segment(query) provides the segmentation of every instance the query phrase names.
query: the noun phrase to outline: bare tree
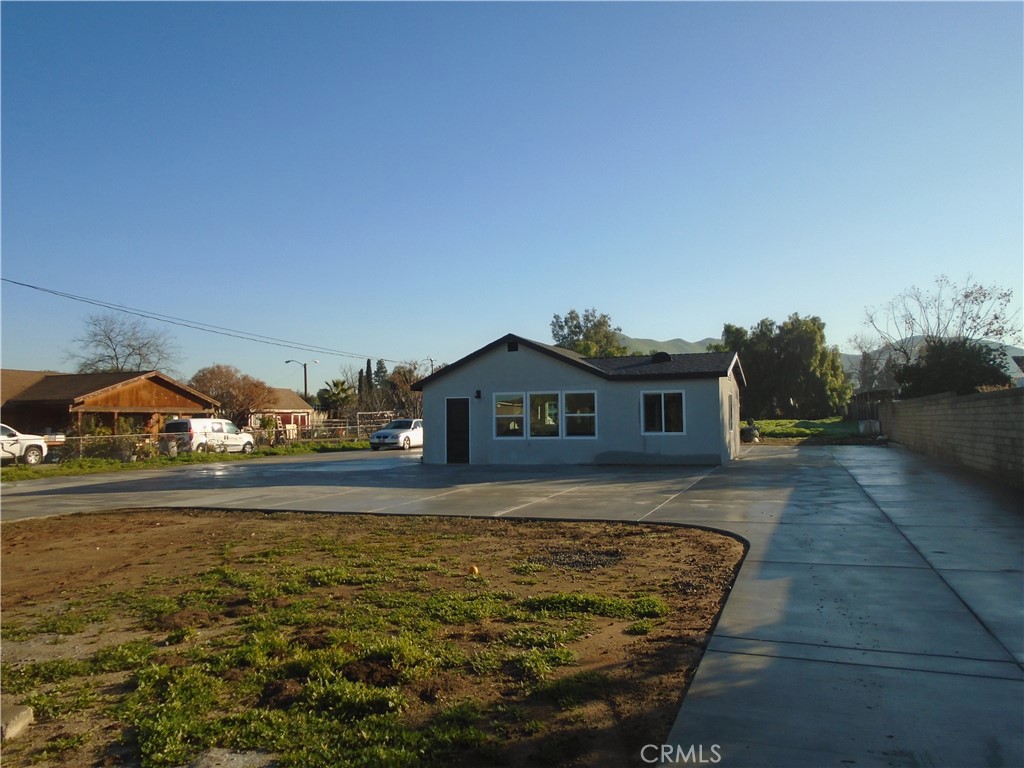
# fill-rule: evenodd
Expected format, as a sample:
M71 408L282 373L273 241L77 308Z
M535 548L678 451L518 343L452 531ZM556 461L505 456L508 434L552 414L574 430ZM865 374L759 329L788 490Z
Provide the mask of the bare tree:
M396 364L387 382L392 405L395 410L404 415L415 418L422 418L422 396L420 392L413 391L412 387L422 376L419 369L420 365L418 361L410 361L403 364Z
M140 319L125 314L109 313L86 317L84 334L72 340L77 346L65 352L65 360L75 363L77 373L97 373L101 372L166 370L175 364L179 351L177 346L165 331L148 328Z
M957 339L976 342L989 341L1004 344L1020 338L1019 313L1010 311L1014 290L978 284L969 276L961 283L955 283L944 274L935 279L935 288L927 291L915 286L902 292L880 308L867 307L865 324L879 337L876 348L883 350L886 358L900 365L910 364L915 358L918 347L927 339ZM872 341L862 336L853 340L862 353Z

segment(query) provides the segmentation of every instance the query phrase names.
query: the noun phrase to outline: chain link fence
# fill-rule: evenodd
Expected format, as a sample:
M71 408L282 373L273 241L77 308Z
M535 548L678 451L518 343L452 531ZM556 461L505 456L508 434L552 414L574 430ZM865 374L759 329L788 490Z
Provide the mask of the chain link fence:
M140 461L161 456L173 456L192 451L193 444L188 435L180 433L139 433L119 435L65 436L62 440L49 442L48 461L62 462L72 459L93 458L112 459L128 462ZM350 429L346 426L333 427L326 425L298 428L292 424L274 429L245 429L244 433L252 436L252 448L256 449L298 444L340 445L368 439L358 435L365 430ZM196 451L211 453L242 451L241 443L231 445L216 442L212 437L199 434Z
M226 444L218 440L222 435L195 435L192 441L187 433L144 433L112 435L88 435L80 436L49 434L45 435L48 451L47 461L53 462L89 458L113 459L128 462L144 460L161 456L174 456L194 449L212 453L242 450L242 442ZM344 419L317 419L313 425L303 426L291 424L279 425L266 429L247 427L242 430L243 434L252 435L252 449L268 448L298 444L339 445L368 440L370 435L396 417L393 411L357 412Z

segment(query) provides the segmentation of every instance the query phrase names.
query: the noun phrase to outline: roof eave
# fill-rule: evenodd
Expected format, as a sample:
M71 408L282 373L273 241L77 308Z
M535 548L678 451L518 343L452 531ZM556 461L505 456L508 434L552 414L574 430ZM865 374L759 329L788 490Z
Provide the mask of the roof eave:
M539 353L573 366L602 378L609 378L606 374L592 365L588 364L581 358L574 358L572 353L566 350L566 354L561 354L551 347L537 343L525 338L510 333L478 349L453 363L426 377L414 383L411 388L414 391L423 391L424 385L458 369L504 344L514 342Z
M116 390L138 381L159 379L171 387L176 388L196 398L201 403L206 403L208 408L215 408L219 406L220 402L203 393L164 374L155 370L142 372L111 385L76 396L72 399L72 408L82 406L87 398L90 398Z
M729 371L732 372L734 368L738 370L739 374L736 378L739 385L744 388L747 386L747 380L738 353L736 353L734 357L734 361Z
M605 371L567 350L563 354L555 348L509 333L434 373L414 383L411 388L414 391L422 392L425 385L451 372L505 344L513 342L608 381L647 381L691 379L716 379L730 376L737 368L739 373L738 379L740 386L746 387L746 380L737 353L733 353L732 359L724 369L715 371L651 373L639 374L627 374Z

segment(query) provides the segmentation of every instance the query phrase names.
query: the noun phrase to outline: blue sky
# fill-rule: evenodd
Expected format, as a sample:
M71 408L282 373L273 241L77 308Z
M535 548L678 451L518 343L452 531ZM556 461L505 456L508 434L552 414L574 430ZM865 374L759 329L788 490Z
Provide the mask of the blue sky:
M552 314L596 306L632 337L700 339L719 335L725 322L748 327L765 317L820 315L831 343L849 351L849 337L863 331L864 309L942 274L1015 289L1018 308L1024 277L1024 17L1022 4L806 3L280 3L2 3L2 275L6 279L210 325L357 355L350 357L292 349L164 324L183 351L175 373L185 380L206 364L227 363L277 386L301 387L301 371L285 359L313 360L309 387L372 359L451 362L507 332L549 342ZM1 363L8 368L69 370L63 356L94 306L3 282Z

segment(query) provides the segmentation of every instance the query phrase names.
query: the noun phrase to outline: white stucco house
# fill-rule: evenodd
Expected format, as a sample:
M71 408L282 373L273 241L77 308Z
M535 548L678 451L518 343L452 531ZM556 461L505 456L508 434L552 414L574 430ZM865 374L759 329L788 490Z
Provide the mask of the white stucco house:
M519 464L723 464L736 456L740 449L739 394L746 381L737 353L657 354L640 357L585 358L567 350L508 334L417 382L413 388L423 393L424 463Z

